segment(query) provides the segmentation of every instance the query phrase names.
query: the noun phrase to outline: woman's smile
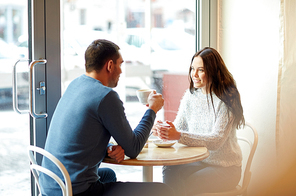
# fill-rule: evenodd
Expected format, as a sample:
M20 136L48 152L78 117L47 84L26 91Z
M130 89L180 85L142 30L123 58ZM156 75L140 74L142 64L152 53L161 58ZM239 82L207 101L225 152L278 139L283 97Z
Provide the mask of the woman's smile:
M193 82L196 83L200 83L202 81L200 79L194 78L193 77Z

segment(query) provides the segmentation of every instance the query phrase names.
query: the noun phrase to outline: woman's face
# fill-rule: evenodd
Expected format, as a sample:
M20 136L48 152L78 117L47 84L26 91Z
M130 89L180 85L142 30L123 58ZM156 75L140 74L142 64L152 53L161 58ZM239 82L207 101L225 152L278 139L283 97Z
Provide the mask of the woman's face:
M190 71L191 78L193 82L195 88L201 88L202 91L205 95L206 93L206 84L208 83L206 75L204 70L204 66L202 58L199 56L198 56L194 58L192 63L191 66L191 73Z

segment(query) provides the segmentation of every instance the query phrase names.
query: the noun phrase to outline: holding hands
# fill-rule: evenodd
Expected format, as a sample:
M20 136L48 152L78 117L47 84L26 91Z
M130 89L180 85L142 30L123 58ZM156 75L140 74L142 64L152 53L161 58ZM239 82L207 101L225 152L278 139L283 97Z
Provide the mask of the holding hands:
M157 121L154 125L152 129L153 135L158 137L163 140L179 140L181 135L181 133L177 131L174 125L171 121L161 122L163 121Z

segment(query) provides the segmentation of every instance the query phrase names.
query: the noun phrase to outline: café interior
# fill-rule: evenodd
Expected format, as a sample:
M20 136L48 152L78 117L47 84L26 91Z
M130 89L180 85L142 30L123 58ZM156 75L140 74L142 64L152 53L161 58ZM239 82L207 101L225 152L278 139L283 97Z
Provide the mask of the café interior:
M192 0L195 6L194 11L198 20L194 23L195 29L194 39L195 43L193 47L197 50L206 46L211 46L219 51L236 82L240 93L246 121L251 123L258 130L258 144L251 166L252 177L248 189L248 195L254 196L271 195L296 195L295 185L296 181L296 146L295 142L296 134L296 106L295 102L296 92L296 19L296 0L245 0L241 1L233 0ZM41 30L34 30L35 35L34 42L42 41L48 45L35 45L36 57L46 56L49 63L60 64L59 60L52 58L60 53L59 45L64 41L60 39L61 24L60 19L63 15L59 0L50 1L46 0L41 4L47 9L44 15L45 25L39 17L30 28L40 27ZM46 125L34 136L42 138L37 143L44 144L46 133L51 116L54 110L54 106L62 93L54 93L47 104L48 119L38 121L34 128ZM53 86L62 92L64 87L57 84L64 75L55 73L60 72L58 68L47 68L47 74L53 75L47 78L49 91ZM75 10L75 6L82 6L80 0L67 0L73 5L67 8ZM118 25L117 30L123 27L123 23L107 23L111 25ZM38 47L47 47L44 54ZM120 9L114 7L117 13L124 14ZM41 3L33 0L30 6ZM109 2L102 1L101 6ZM34 8L36 13L38 15L38 8ZM4 188L0 188L0 196ZM100 22L100 12L97 16ZM178 39L182 41L182 37L175 37ZM86 9L81 9L84 14ZM145 2L147 6L152 5ZM47 36L44 42L44 35Z

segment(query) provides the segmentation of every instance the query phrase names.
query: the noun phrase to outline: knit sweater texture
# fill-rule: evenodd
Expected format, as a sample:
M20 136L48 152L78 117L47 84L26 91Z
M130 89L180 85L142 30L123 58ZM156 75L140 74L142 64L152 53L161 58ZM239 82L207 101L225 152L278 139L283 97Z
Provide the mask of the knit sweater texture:
M222 101L213 93L213 101L214 107L213 107L210 94L203 94L201 89L196 89L192 95L189 90L186 91L181 101L178 113L174 122L176 129L181 132L181 136L178 142L190 146L200 146L207 147L210 153L209 157L202 162L214 165L226 167L233 166L241 166L242 157L242 153L237 141L235 126L227 126L228 122L232 122L232 114L228 114L226 104Z

